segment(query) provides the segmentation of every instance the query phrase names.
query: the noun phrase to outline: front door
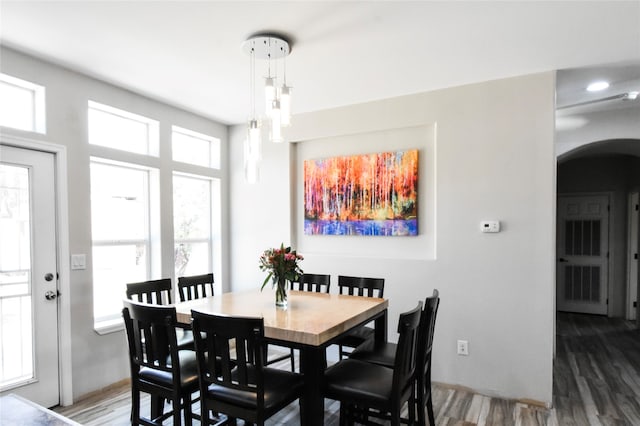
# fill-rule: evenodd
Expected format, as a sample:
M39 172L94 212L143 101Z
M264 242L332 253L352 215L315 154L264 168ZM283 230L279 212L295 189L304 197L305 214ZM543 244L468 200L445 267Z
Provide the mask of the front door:
M46 407L57 406L59 399L58 328L55 185L54 154L6 146L0 146L0 360L0 393L15 393Z
M558 256L557 279L557 309L561 311L607 315L609 228L609 195L588 195L572 196L558 195L558 228L557 237L558 243L557 252Z

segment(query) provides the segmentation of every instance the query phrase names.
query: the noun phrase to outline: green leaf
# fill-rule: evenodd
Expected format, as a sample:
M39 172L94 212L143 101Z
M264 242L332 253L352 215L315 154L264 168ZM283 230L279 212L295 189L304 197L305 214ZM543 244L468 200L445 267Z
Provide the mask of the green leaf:
M262 291L270 279L272 278L273 272L270 272L265 279L261 287L261 291Z

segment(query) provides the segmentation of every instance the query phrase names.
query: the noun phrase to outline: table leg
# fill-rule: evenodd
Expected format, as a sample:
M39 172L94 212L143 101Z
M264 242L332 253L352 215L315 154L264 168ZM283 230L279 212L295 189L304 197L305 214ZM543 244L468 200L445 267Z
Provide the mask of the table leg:
M323 366L326 366L326 353L324 347L306 346L301 349L300 366L300 370L304 377L305 386L301 408L300 418L302 425L314 425L321 426L324 422L324 399L322 390L324 377L324 370Z
M375 327L374 337L376 345L377 344L383 343L387 342L387 330L388 326L387 317L387 310L385 309L382 314L376 318L374 323Z

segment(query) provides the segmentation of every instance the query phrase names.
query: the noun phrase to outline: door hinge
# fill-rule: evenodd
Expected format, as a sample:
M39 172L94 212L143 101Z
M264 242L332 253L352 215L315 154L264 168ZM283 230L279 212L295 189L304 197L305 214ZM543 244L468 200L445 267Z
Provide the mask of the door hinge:
M610 205L607 205L607 211L610 211Z
M640 208L640 205L638 204L635 205L635 209L637 212Z
M634 259L637 260L638 258L638 253L635 253L634 255Z
M607 297L606 302L607 306L609 304L609 300Z
M608 260L609 258L609 252L607 252L606 257Z
M634 301L633 303L633 307L636 308L637 306L637 301Z

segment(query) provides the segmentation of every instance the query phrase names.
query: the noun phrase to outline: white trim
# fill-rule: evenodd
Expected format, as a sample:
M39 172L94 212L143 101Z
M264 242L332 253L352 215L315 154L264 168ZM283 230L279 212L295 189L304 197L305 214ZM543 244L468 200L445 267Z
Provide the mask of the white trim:
M72 379L71 328L70 301L70 266L68 260L70 258L69 239L67 161L67 150L65 146L37 140L2 134L0 142L4 145L52 153L55 159L57 235L58 286L61 296L58 300L59 344L60 405L66 406L73 404Z
M638 242L639 244L638 223L639 212L634 208L639 202L640 194L636 191L628 193L628 213L627 220L628 220L626 232L627 232L627 265L626 296L626 308L625 316L627 320L636 321L636 307L633 306L637 299L638 269L638 259L635 257L639 251Z

